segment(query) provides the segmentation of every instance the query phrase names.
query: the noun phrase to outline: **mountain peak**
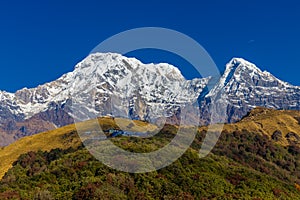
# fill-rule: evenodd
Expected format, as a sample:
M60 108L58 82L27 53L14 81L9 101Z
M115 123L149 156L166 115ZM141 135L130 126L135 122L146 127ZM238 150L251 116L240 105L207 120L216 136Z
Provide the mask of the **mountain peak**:
M235 57L231 59L226 65L225 71L222 77L220 78L219 83L220 84L217 84L215 88L212 89L208 96L211 96L217 93L228 84L231 80L235 79L240 80L241 76L241 73L246 72L246 74L251 76L252 75L256 73L262 73L262 71L252 63L242 58L239 58Z
M242 58L239 58L235 57L233 58L226 64L226 68L225 72L226 74L226 71L230 71L239 69L246 70L254 71L258 72L262 72L256 65Z
M246 94L250 87L251 91L258 87L263 88L268 88L275 90L282 88L289 87L293 87L287 83L280 80L267 71L263 71L254 64L242 58L233 57L227 64L224 72L217 85L212 89L208 95L208 97L213 96L220 92L225 92L230 93L234 92L237 95L241 95Z
M147 71L151 72L155 72L158 74L163 75L167 77L172 79L176 79L185 80L185 79L178 68L174 66L167 63L149 63L147 64L143 63L137 59L132 57L126 57L120 54L116 53L101 53L97 52L89 55L82 61L75 66L74 73L78 72L82 73L82 72L86 71L90 72L91 71L97 72L98 74L102 74L108 71L113 71L116 73L119 71L130 71L136 73L144 73L140 70L143 68Z
M233 57L230 61L229 63L234 62L243 63L247 63L252 64L252 63L245 59L240 57Z

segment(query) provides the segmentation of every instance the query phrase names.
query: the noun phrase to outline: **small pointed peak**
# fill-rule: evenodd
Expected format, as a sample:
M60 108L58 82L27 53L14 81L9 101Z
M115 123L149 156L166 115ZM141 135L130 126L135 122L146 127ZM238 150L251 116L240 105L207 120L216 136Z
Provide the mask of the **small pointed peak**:
M241 58L233 57L226 65L226 70L224 71L230 71L234 70L234 71L238 69L238 68L242 68L243 70L247 70L247 69L251 71L262 72L256 65L248 61L243 58Z
M237 64L248 65L252 66L251 65L255 66L256 65L247 60L243 58L234 57L227 63L230 64Z
M229 63L250 63L250 62L243 58L235 57L233 57L230 61Z

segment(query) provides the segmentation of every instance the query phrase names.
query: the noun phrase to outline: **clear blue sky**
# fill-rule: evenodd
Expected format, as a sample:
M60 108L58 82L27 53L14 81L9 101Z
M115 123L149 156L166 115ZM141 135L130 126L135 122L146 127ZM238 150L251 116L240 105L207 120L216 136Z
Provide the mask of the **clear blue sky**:
M34 87L40 84L56 79L64 73L73 70L74 65L85 57L96 45L110 36L128 29L147 26L155 26L173 29L189 35L205 47L221 70L224 70L224 65L233 57L242 57L257 64L264 70L268 70L276 76L295 85L300 85L300 3L296 1L256 1L225 1L221 0L191 1L161 1L156 0L146 1L88 1L60 1L56 0L42 1L0 1L0 58L1 64L0 83L0 90L14 91L23 87ZM145 61L168 61L176 65L184 64L180 59L172 59L172 56L152 53L141 53L137 52L136 56ZM185 69L183 74L188 78L193 77L192 71Z

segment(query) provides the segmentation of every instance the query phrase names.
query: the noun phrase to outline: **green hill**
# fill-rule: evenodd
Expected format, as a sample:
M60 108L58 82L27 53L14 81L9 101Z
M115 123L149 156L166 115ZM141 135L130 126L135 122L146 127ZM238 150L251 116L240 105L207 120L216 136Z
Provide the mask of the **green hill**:
M246 129L242 126L234 124L226 126L216 146L206 158L199 159L198 152L205 134L204 128L200 128L194 142L184 155L170 166L151 173L135 174L121 172L111 169L95 159L82 145L75 131L75 127L71 125L63 128L22 139L0 151L1 171L6 172L0 183L0 199L294 199L300 199L299 185L300 181L300 152L299 145L295 142L282 144L257 129ZM136 152L145 152L162 147L175 136L177 128L167 124L160 133L151 138L119 137L111 139L115 144L129 151ZM261 120L257 118L270 118L273 111L266 110L259 114L252 114L258 111L256 110L247 117L253 117L253 120ZM112 119L99 119L101 126L107 128L116 126ZM129 126L131 128L140 128L148 124L144 122L137 122L137 127ZM298 123L296 119L291 124L296 127ZM87 127L92 125L88 122L81 124ZM277 124L275 116L271 122ZM290 116L299 115L291 112ZM128 126L126 121L124 119L124 125ZM234 130L229 128L236 126Z

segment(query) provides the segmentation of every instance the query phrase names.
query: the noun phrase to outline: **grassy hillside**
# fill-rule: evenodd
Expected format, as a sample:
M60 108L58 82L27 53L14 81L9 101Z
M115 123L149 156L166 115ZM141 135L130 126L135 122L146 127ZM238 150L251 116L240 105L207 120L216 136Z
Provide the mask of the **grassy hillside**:
M205 158L199 159L198 154L202 141L205 136L205 127L200 128L195 140L189 149L179 160L167 167L152 173L134 174L120 172L107 167L95 159L82 145L75 131L75 126L71 125L52 131L21 139L12 145L0 150L0 167L2 174L6 173L0 183L0 199L152 199L300 199L300 150L296 135L293 139L285 137L291 132L298 134L299 123L298 121L299 111L277 111L259 108L254 110L240 122L226 125L218 143L211 153ZM129 151L136 152L146 152L162 147L176 134L177 128L167 124L160 133L151 138L119 137L111 139L115 144ZM117 123L110 118L101 118L99 121L103 129L116 128L120 127L137 131L142 131L149 128L154 131L157 127L146 123L136 121L133 125L129 120L116 119ZM96 125L92 120L78 125L88 130ZM286 140L282 142L273 136L273 131L280 131Z
M245 129L249 131L263 134L267 135L277 143L286 146L292 143L300 144L300 111L273 110L271 109L257 108L252 111L249 115L239 122L235 124L226 126L226 128L229 132L233 132L233 131L238 129L240 130Z
M235 131L241 131L245 130L262 135L266 135L274 142L283 146L287 146L293 144L300 146L300 111L278 110L268 109L259 107L254 109L246 116L240 121L236 123L230 124L225 124L224 131L231 133ZM199 129L202 130L207 130L206 126Z
M18 159L19 156L30 151L39 151L37 150L48 151L58 148L63 149L67 149L71 147L75 148L81 144L81 140L78 136L75 125L70 125L50 131L19 139L18 141L6 147L0 149L0 178L2 178L5 173L8 169L12 167L13 162ZM140 132L138 131L151 130L155 130L157 127L148 123L139 121L133 121L134 125L130 120L125 119L121 119L117 118L114 120L110 118L99 118L98 121L103 129L116 128L121 128L124 130L135 131ZM78 123L76 126L83 126L86 130L90 130L94 128L93 126L97 125L94 120L90 120L82 123Z
M0 177L2 177L12 165L13 162L17 160L20 155L26 153L30 151L36 151L40 150L47 151L57 148L65 149L73 146L75 147L80 145L80 141L76 133L74 125L70 125L55 130L27 137L25 137L10 145L1 149L0 152Z

